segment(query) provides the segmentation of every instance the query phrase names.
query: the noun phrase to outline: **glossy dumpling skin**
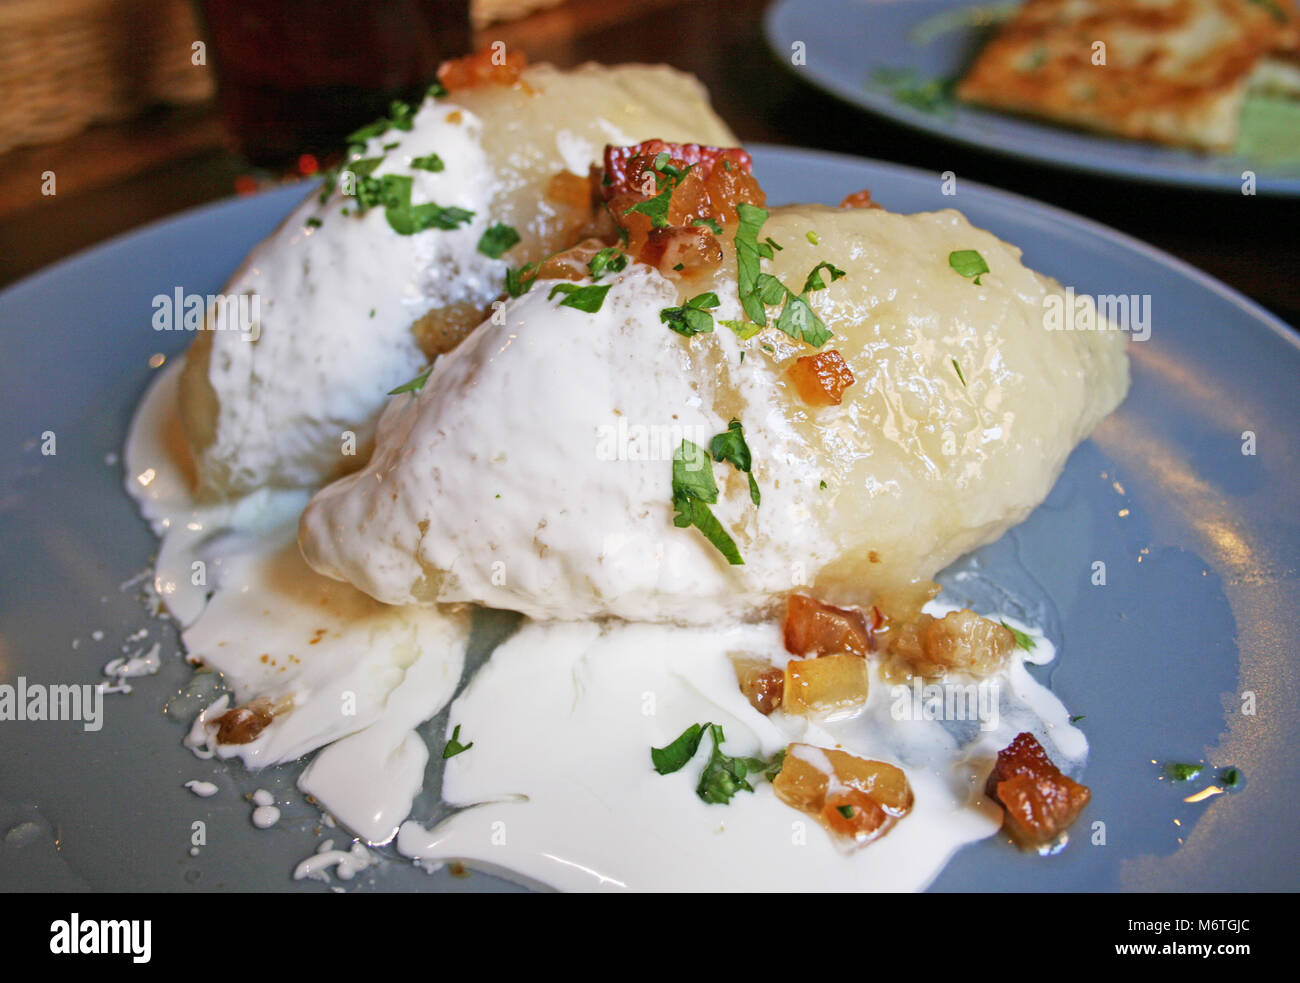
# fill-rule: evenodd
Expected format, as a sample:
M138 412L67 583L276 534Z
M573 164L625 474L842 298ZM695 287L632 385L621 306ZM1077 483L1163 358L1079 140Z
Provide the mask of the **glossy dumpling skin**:
M505 272L570 244L591 218L591 204L573 193L582 183L554 184L562 171L584 179L608 143L633 143L653 137L726 145L736 142L695 79L662 66L585 66L569 72L542 65L525 68L519 85L479 85L421 105L410 130L392 129L370 139L363 157L383 157L371 176L411 176L412 200L473 211L470 224L401 236L391 228L381 206L357 215L354 201L336 192L322 204L314 193L266 240L254 249L223 293L257 297L259 318L248 331L198 331L187 358L182 388L182 413L204 496L230 498L264 486L313 487L362 463L387 392L414 376L433 353L453 348L502 291ZM515 227L522 241L498 260L476 248L484 231L495 222ZM435 153L445 166L436 172L412 164Z
M791 589L804 586L837 603L858 603L930 576L965 552L1002 534L1043 500L1075 445L1121 401L1129 383L1125 336L1121 332L1056 332L1044 328L1044 300L1062 288L1022 266L1019 251L950 211L904 216L881 211L802 206L774 209L761 233L784 247L763 267L798 292L812 267L827 260L846 275L809 296L855 378L839 406L811 408L795 389L788 369L814 350L769 327L746 341L722 325L687 339L667 329L659 312L711 288L720 297L715 319L741 318L732 249L715 276L681 284L637 263L615 279L601 310L593 315L557 306L542 282L438 363L423 392L394 398L382 419L374 458L365 469L319 492L302 517L299 542L310 565L392 604L471 600L556 620L614 615L632 620L698 623L769 616ZM752 505L745 476L726 464L713 465L721 499L712 511L733 538L745 563L731 566L696 529L673 526L671 453L683 436L704 446L734 418L743 424L762 501ZM949 267L951 251L977 250L991 268L978 285Z

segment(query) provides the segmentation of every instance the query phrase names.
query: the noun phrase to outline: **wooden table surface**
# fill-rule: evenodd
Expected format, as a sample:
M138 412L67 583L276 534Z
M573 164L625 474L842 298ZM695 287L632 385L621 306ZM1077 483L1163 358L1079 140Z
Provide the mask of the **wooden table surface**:
M946 171L1048 202L1112 226L1167 251L1216 276L1297 326L1300 320L1300 200L1161 188L1029 164L927 136L865 113L815 89L767 50L760 23L769 0L571 0L561 7L479 31L480 45L500 39L534 59L570 66L589 60L663 62L696 74L711 91L715 107L742 139L818 148L908 164L937 174ZM127 123L97 127L61 143L13 150L0 156L0 287L87 246L176 211L231 195L246 167L230 149L219 117L212 105L162 111ZM41 174L52 169L57 174L57 195L41 195Z

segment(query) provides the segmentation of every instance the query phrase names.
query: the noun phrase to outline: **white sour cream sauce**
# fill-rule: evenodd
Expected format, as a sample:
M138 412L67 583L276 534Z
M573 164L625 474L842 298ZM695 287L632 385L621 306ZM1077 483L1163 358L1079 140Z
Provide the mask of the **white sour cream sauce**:
M925 719L924 701L873 674L867 706L851 719L815 722L779 711L764 718L739 693L729 653L765 656L781 666L787 659L777 624L725 624L710 628L616 622L526 623L491 655L450 708L446 733L474 746L446 762L441 799L460 810L430 829L407 818L422 784L429 750L414 729L446 706L461 675L469 630L467 614L449 608L385 606L350 586L315 574L299 556L294 533L309 492L262 490L231 504L196 506L188 491L185 445L176 416L178 370L174 364L155 379L134 420L125 451L128 489L161 539L154 587L180 625L188 657L222 673L235 697L223 696L199 715L186 742L201 756L237 757L253 770L316 753L298 785L368 845L391 844L430 871L453 859L514 879L566 890L918 890L930 883L957 848L997 832L1000 810L981 795L998 750L1022 730L1035 732L1062 770L1078 775L1088 743L1058 699L1029 675L1024 664L1049 662L1055 651L1044 638L991 680L985 724ZM701 802L694 789L712 747L707 735L695 759L671 776L654 773L648 750L668 744L693 722L722 724L727 754L769 756L795 740L901 765L915 791L915 807L883 839L845 853L813 819L782 804L761 778L725 806ZM217 746L214 721L229 705L267 699L278 715L254 742ZM295 878L353 874L376 858L357 843L349 850L325 849L299 866Z

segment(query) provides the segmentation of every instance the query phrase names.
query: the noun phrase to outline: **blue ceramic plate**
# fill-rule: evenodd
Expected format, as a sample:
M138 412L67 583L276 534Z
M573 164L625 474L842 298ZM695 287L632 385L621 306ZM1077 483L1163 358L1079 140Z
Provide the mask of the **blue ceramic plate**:
M807 63L792 67L797 74L848 102L933 134L1028 160L1133 179L1241 193L1244 170L1254 171L1259 194L1300 195L1300 165L1271 166L1232 155L1205 154L1078 132L1029 119L961 106L928 111L898 100L894 87L881 83L876 73L908 73L914 83L960 76L988 35L985 31L971 26L948 31L928 41L915 30L939 15L973 6L971 0L782 0L769 9L765 23L768 42L777 57L790 66L795 44L802 41ZM982 0L979 6L990 7L1004 0Z
M1293 397L1300 359L1295 333L1252 303L1188 266L1111 230L1009 194L964 183L956 199L943 197L931 175L867 160L759 147L755 166L773 202L813 199L831 203L864 186L889 208L905 212L952 206L1025 250L1026 263L1090 293L1150 295L1151 338L1132 344L1134 384L1126 402L1073 457L1048 501L1007 537L958 564L983 576L948 582L959 599L975 584L997 584L1008 593L969 599L1025 612L1061 644L1058 662L1039 672L1083 720L1093 750L1085 776L1094 796L1068 849L1054 858L1025 857L996 838L959 852L934 885L939 890L1295 889L1300 860L1294 814L1300 710L1295 653L1300 647L1299 414ZM184 214L62 262L0 295L1 362L0 473L0 682L88 683L142 624L164 642L165 668L105 704L102 730L88 732L78 723L0 721L0 889L289 889L292 867L327 835L307 806L287 808L280 828L255 831L241 795L256 787L291 789L292 769L250 777L237 766L197 760L179 744L194 707L174 701L190 677L169 628L145 618L130 579L147 568L156 543L123 491L119 454L130 416L151 375L150 357L179 355L189 338L150 329L151 297L176 288L212 293L305 192L292 188ZM503 886L488 876L431 878L393 862L350 883L354 889L471 889ZM1234 791L1189 803L1228 765L1245 776ZM1202 764L1202 777L1178 784L1161 776L1170 761ZM221 794L200 800L181 787L188 778L214 780ZM196 857L189 854L196 821L207 839ZM1092 584L1098 562L1106 564L1106 585ZM1255 454L1242 454L1244 432L1253 434ZM437 804L421 799L418 815L432 815Z

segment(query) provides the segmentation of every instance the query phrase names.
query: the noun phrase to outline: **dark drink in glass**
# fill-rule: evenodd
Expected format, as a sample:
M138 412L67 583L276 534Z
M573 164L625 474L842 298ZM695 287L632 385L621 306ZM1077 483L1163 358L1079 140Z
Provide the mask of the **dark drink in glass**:
M443 60L468 53L471 43L469 0L201 0L224 116L243 153L258 166L283 167L304 153L321 157L340 152L346 134L386 113L392 99L417 100L423 95Z

